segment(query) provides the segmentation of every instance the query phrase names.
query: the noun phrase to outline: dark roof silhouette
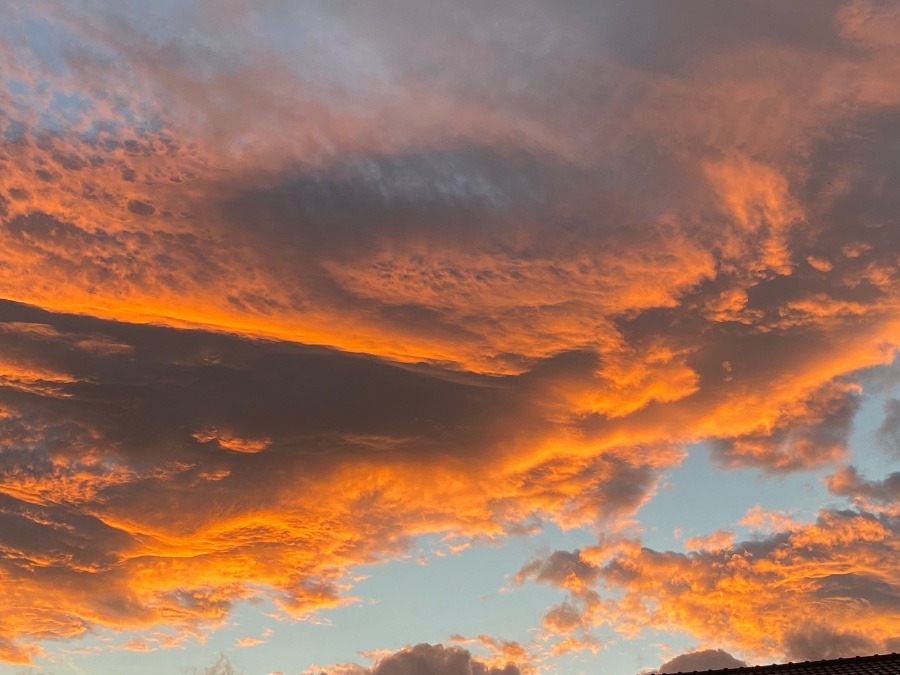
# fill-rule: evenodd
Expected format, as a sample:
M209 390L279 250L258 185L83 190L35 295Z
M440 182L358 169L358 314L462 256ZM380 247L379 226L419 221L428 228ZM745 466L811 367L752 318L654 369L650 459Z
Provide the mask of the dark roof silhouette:
M692 672L719 675L873 675L900 675L900 654L896 653L882 655L862 656L816 661L810 661L795 663L776 664L761 666L752 666Z

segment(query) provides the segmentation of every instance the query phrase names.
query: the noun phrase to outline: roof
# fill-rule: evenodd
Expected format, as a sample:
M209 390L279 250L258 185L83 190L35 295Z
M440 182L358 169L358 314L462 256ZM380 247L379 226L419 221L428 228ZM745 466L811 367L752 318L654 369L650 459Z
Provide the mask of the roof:
M766 675L770 674L785 675L900 675L900 654L896 653L882 655L862 656L816 661L809 661L797 663L776 664L761 666L750 666L715 670L701 671L709 674L722 675Z

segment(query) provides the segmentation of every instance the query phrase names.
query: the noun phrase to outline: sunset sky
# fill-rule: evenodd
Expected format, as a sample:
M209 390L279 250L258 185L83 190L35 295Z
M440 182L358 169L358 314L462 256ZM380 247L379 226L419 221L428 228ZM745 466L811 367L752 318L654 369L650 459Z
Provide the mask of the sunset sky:
M900 1L388 0L2 0L0 21L0 674L5 675L545 675L636 675L675 660L675 671L900 651Z

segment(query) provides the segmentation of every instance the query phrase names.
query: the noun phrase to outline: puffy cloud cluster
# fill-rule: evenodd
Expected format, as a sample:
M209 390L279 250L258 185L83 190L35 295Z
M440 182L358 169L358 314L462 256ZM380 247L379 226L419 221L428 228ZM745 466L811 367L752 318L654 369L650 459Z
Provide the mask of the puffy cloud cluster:
M597 626L608 626L627 636L649 627L667 631L675 627L688 631L706 644L720 645L758 659L812 660L895 650L900 617L900 562L896 545L900 524L894 514L823 510L814 524L793 524L791 528L739 543L726 543L685 553L649 549L632 540L571 553L559 551L525 566L519 576L555 585L569 593L567 630L577 627L587 636ZM544 620L553 624L560 611L551 608ZM712 653L718 667L729 665ZM663 672L675 672L668 663Z
M732 668L746 666L746 663L735 658L721 649L704 649L679 655L664 663L656 672L662 675L668 673L677 673Z

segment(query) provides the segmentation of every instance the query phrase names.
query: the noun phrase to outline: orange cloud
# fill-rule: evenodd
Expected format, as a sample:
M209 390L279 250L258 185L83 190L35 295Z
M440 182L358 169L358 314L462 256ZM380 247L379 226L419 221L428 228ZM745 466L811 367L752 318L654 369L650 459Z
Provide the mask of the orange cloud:
M523 675L531 675L538 672L531 664L535 658L525 646L516 641L500 639L486 634L480 634L473 638L467 638L459 634L450 636L449 642L457 644L467 644L476 645L488 651L491 656L479 658L487 667L502 668L508 664L515 664Z
M685 539L684 544L685 548L690 551L695 551L699 550L708 551L717 551L733 547L735 537L734 533L728 530L720 529L706 536L694 537Z
M834 474L826 477L825 482L828 489L832 494L849 497L854 504L859 508L878 513L885 513L892 516L900 515L900 472L894 472L881 481L872 481L864 479L853 466L838 467Z
M757 274L770 271L780 274L788 274L792 271L791 256L787 241L789 228L801 222L804 217L802 209L790 195L788 181L777 170L741 157L719 163L710 164L706 169L714 191L739 229L725 241L724 258L736 261L742 273Z
M812 524L794 527L789 533L777 533L766 539L721 547L714 551L686 554L637 549L613 556L603 567L596 568L610 597L590 616L596 624L609 624L626 633L648 625L664 631L677 626L709 644L719 644L762 659L781 658L806 659L882 650L898 629L894 592L897 585L894 545L896 523L880 520L869 513L825 512Z
M271 444L271 439L250 439L242 438L221 432L213 428L207 428L196 432L191 436L201 443L207 443L214 440L222 448L230 451L253 454L264 450Z
M790 531L802 526L793 519L782 511L769 511L764 509L759 505L754 505L744 516L739 522L742 525L752 528L753 530L765 532Z
M30 506L14 515L34 533L4 550L17 596L10 603L32 602L31 609L4 626L4 634L17 637L23 649L46 635L77 636L91 625L147 630L168 625L186 637L223 623L234 601L266 591L288 615L302 618L317 609L353 603L351 567L402 554L416 535L451 531L462 544L470 537L499 537L541 520L552 520L568 528L594 523L611 530L627 527L635 511L651 497L661 472L679 463L684 453L676 446L622 444L649 409L608 420L602 429L580 428L581 419L548 404L568 375L594 359L549 360L541 371L500 379L485 376L449 377L440 371L402 368L336 352L299 350L289 345L43 314L43 325L54 325L56 345L72 344L69 331L87 322L110 343L130 345L131 349L108 351L63 350L57 357L62 371L79 371L85 359L118 361L115 376L60 384L66 388L88 386L95 409L75 396L26 398L14 389L5 391L8 431L16 431L20 456L40 459L44 440L65 430L69 442L29 474L12 464L0 471L4 493ZM590 629L607 608L596 591L597 563L575 561L570 569L558 565L522 574L564 586L574 596L574 610L562 605L547 614L543 622L548 654L599 647ZM836 385L782 413L774 429L802 423L827 439L832 432L815 430L856 386ZM368 395L343 385L330 394L325 381L311 382L292 376L323 364L350 383L366 377L380 385ZM16 331L22 353L47 354L47 329ZM265 452L223 452L222 439L260 439L267 430ZM124 610L113 612L97 607L97 597L82 592L85 574ZM73 532L90 532L83 547L62 543ZM118 397L121 380L132 382L129 399ZM417 433L421 419L432 425L430 437ZM573 637L570 619L583 618L578 629ZM22 318L34 309L8 309ZM53 575L52 595L43 575ZM46 419L45 427L24 421ZM651 427L646 439L661 437ZM168 373L160 385L155 372Z
M223 623L234 601L256 595L262 586L286 614L301 618L315 610L354 602L349 571L353 566L399 555L418 534L452 530L463 545L471 537L499 537L537 519L551 518L570 527L633 513L652 490L660 468L679 460L680 453L659 451L647 457L634 457L626 447L595 454L551 419L536 417L524 428L519 413L508 418L521 429L513 435L503 420L522 404L509 388L489 381L466 384L335 353L326 356L332 366L378 380L396 393L385 398L379 390L355 402L352 388L339 388L340 417L317 383L308 393L256 390L254 370L231 382L239 359L271 360L272 373L288 372L299 363L312 368L324 353L284 352L285 345L255 343L154 329L119 326L110 337L121 341L121 327L137 342L131 350L108 352L63 351L63 364L78 365L84 359L126 359L111 381L96 377L88 386L99 407L87 410L77 397L22 398L25 393L7 390L9 431L23 424L15 451L32 463L27 471L14 463L0 467L0 492L29 506L9 512L23 538L3 549L12 591L3 600L16 606L28 601L30 609L6 620L3 635L15 636L24 647L51 634L76 637L94 626L145 630L168 625L181 636L192 636ZM310 414L267 438L265 452L220 452L255 438L259 417L279 405L306 408ZM433 438L406 437L398 425L415 409L433 416ZM547 455L516 468L533 443L549 446L567 442L566 461ZM214 401L240 402L228 415L229 434L215 418L204 419ZM44 456L47 440L64 431L68 441L55 455ZM479 451L501 434L508 450L491 455ZM170 370L171 378L161 389L151 374L158 367ZM118 398L121 377L132 383L130 398ZM349 434L344 417L370 420ZM455 446L463 423L472 449ZM472 401L486 408L481 423L471 417ZM32 349L45 350L44 331L32 336ZM85 575L104 592L86 593ZM379 416L367 415L369 405L382 405ZM151 419L158 440L144 435ZM31 426L25 421L46 418L46 426ZM109 602L119 608L115 612L95 605ZM327 425L315 433L311 418ZM265 475L266 491L259 491L259 475ZM160 360L146 372L152 353ZM152 452L137 449L149 441Z

